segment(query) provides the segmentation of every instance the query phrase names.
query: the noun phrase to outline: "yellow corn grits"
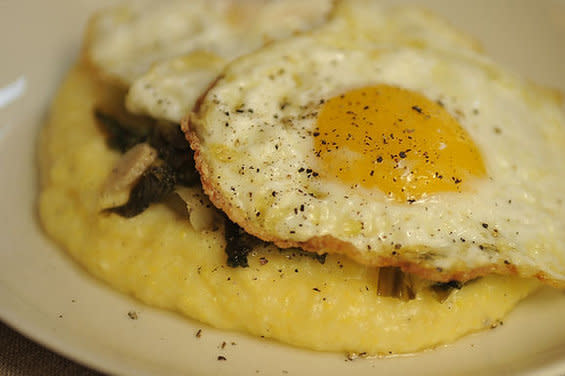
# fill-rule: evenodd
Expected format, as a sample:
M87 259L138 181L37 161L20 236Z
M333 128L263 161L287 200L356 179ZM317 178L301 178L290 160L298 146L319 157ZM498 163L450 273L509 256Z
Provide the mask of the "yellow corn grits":
M41 135L39 149L41 188L39 199L40 220L46 232L89 272L113 287L150 305L175 311L215 327L244 332L315 350L375 354L408 353L451 342L468 333L488 328L503 318L516 304L539 286L537 281L495 276L485 277L456 290L442 303L433 297L431 291L425 290L409 301L376 295L377 273L374 268L362 266L344 258L329 255L324 265L309 257L268 246L256 248L249 256L249 267L233 269L225 265L223 231L197 233L193 230L188 219L171 204L155 204L139 216L130 219L100 213L98 205L101 186L120 155L107 148L104 137L93 116L94 103L108 94L107 89L93 78L90 72L79 64L70 72L53 103L49 119Z

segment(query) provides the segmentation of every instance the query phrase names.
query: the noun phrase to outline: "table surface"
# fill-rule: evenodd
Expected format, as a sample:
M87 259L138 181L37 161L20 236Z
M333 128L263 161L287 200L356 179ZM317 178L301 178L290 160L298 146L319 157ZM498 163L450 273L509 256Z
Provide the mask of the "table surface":
M0 376L42 376L46 375L71 376L102 376L102 374L85 367L56 354L28 339L22 335L0 322Z

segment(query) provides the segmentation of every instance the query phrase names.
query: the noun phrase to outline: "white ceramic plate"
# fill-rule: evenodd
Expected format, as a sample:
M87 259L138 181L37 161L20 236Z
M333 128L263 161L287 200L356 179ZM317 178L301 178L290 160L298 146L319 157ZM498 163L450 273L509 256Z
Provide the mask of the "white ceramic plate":
M2 0L0 4L0 46L2 54L0 69L0 256L0 319L33 339L66 356L100 370L116 374L147 375L166 374L221 375L380 374L500 374L565 374L565 294L547 289L525 301L506 320L502 327L468 337L454 344L412 356L346 361L342 354L315 353L235 333L218 331L174 314L150 308L112 290L90 277L42 234L36 219L36 180L35 153L36 137L48 110L50 100L62 78L77 56L85 22L90 11L113 1L83 0ZM538 82L565 90L565 1L449 1L431 0L419 2L447 17L459 27L480 39L487 50L496 60ZM129 311L137 312L138 320L128 318ZM224 340L229 344L224 350L219 347ZM218 355L226 356L227 361L218 361ZM202 332L200 339L194 335L200 328Z

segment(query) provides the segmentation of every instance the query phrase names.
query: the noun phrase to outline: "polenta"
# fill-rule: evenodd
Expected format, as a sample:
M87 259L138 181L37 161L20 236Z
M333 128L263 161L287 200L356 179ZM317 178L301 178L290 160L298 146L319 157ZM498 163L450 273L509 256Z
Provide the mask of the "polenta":
M516 304L539 286L539 282L511 277L489 276L469 282L460 289L456 289L443 301L438 300L431 289L420 289L411 301L379 296L376 289L379 269L357 264L344 257L329 254L323 264L299 251L289 250L282 251L272 245L260 244L248 256L249 268L231 268L226 265L225 244L222 226L206 231L196 231L173 196L164 202L152 205L137 217L126 218L100 211L100 196L105 181L121 154L108 148L104 135L93 114L96 104L110 94L109 88L94 78L91 71L79 63L71 70L54 101L48 121L41 135L39 147L40 180L39 213L41 223L47 233L90 273L113 287L150 305L174 311L219 328L244 332L315 350L375 354L408 353L451 342L466 334L490 327L504 317ZM200 187L189 188L200 192Z

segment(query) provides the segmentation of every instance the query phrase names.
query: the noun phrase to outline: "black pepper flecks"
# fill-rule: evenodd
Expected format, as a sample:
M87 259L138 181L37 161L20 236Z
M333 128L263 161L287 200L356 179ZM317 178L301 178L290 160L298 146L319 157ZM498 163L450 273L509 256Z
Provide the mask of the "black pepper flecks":
M423 112L423 110L417 105L415 105L410 108L418 113L422 114Z

